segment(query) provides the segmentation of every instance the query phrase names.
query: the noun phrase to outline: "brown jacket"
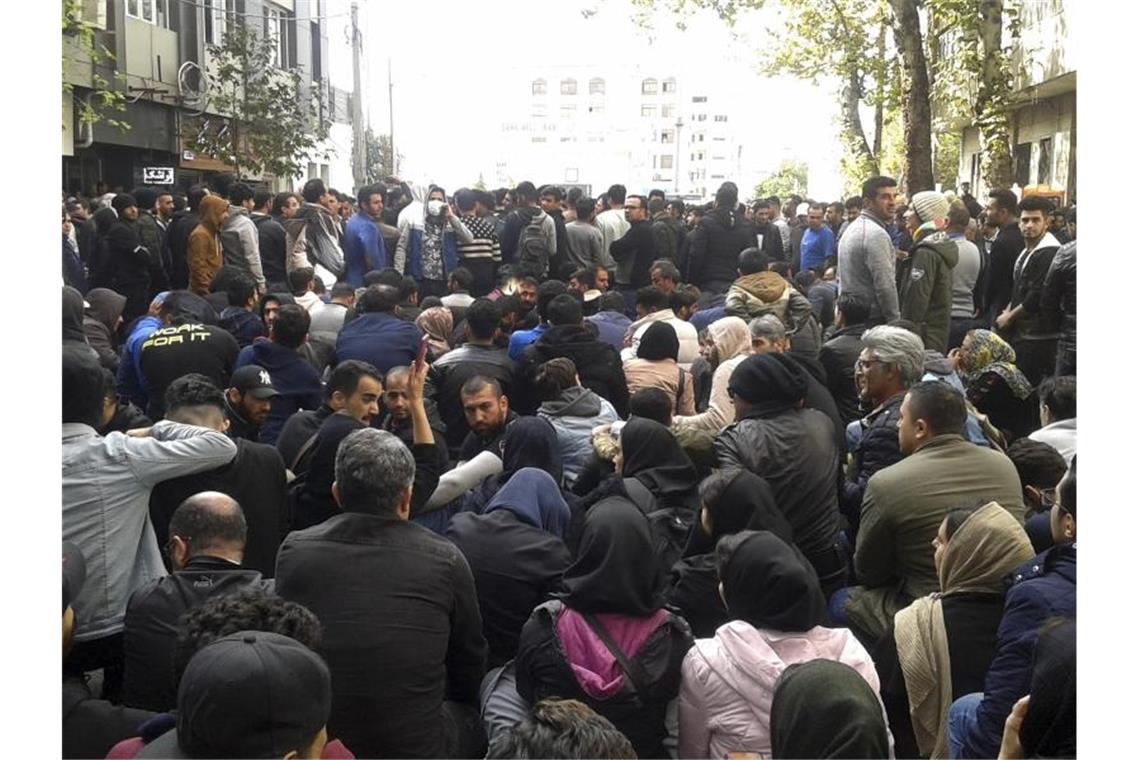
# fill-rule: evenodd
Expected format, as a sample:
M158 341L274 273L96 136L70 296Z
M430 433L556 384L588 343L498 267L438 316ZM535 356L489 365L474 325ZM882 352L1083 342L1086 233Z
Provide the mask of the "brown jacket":
M192 291L203 296L207 294L211 280L223 264L222 252L218 236L223 220L223 215L228 211L229 203L219 196L205 196L199 206L200 223L194 228L189 237L187 251L187 260L189 271L189 286Z
M673 401L673 413L677 415L690 416L696 413L694 402L693 380L688 371L680 368L676 362L670 359L655 361L637 358L624 362L623 367L630 395L645 388L658 388L665 392Z

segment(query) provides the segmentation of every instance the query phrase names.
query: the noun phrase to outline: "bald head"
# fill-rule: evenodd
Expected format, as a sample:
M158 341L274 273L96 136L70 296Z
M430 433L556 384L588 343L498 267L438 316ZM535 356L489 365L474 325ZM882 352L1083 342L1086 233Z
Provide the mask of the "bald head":
M224 558L237 563L241 562L246 540L247 526L241 506L231 496L218 492L201 492L184 500L172 515L169 525L169 532L172 550L172 559L178 569L191 558L204 555Z

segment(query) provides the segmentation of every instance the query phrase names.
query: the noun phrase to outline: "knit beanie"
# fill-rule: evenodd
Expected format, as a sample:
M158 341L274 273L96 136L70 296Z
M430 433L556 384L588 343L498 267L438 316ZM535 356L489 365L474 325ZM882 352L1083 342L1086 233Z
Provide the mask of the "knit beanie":
M119 215L121 217L125 209L133 206L137 207L137 203L133 195L123 193L115 196L111 202L112 207Z
M950 205L944 195L934 191L923 191L914 194L911 203L921 222L925 223L946 218L949 212Z

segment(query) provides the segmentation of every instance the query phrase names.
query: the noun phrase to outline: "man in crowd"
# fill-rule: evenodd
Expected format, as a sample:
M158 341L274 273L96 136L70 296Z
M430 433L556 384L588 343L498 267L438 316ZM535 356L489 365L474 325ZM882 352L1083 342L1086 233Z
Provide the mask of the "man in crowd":
M473 242L457 242L457 249L461 266L471 272L474 281L471 287L472 295L479 297L488 294L494 286L494 272L496 265L502 261L500 242L495 229L495 221L490 212L493 206L493 199L486 192L462 188L455 193L455 204L461 216L460 220L472 234Z
M678 260L679 231L680 225L671 212L667 209L663 196L649 200L648 212L655 238L655 246L658 256L675 264Z
M547 312L551 301L557 296L566 294L565 284L557 280L548 280L537 287L537 295L533 312L537 319L537 323L530 329L517 330L509 335L508 356L515 361L520 360L525 349L539 339L550 326L547 320ZM520 296L522 291L520 282Z
M736 277L739 254L756 243L754 229L742 218L737 216L738 190L734 183L725 181L717 191L715 205L711 212L702 217L696 229L690 236L687 265L682 267L686 281L695 284L703 291L716 294L725 292Z
M894 219L897 184L892 178L879 176L868 179L863 185L864 209L856 220L850 224L839 243L839 268L838 277L844 292L861 297L872 306L868 324L884 324L900 317L898 293L895 284L895 248L886 227Z
M478 707L479 686L484 673L486 648L472 575L462 554L448 541L409 521L415 465L411 452L393 434L365 428L347 436L337 451L333 495L343 512L317 526L291 534L282 545L278 558L276 590L282 597L309 607L324 623L323 653L333 675L334 708L328 722L331 731L362 756L479 757L485 743Z
M620 352L625 346L625 335L629 333L632 322L625 313L625 302L620 293L611 292L602 294L598 300L598 313L585 317L586 321L590 322L598 329L598 336L600 340L612 346Z
M169 289L168 264L166 252L166 220L159 217L157 210L158 193L150 188L141 188L134 193L139 209L136 225L140 242L149 252L150 296ZM170 194L163 196L171 203Z
M555 185L545 185L539 191L539 204L543 211L551 217L555 224L556 240L556 253L552 258L549 270L552 275L560 278L565 277L571 268L569 263L567 234L566 230L567 224L562 211L563 194L561 189Z
M258 441L260 432L268 418L270 412L272 399L279 395L272 385L271 377L265 369L255 364L249 364L234 370L224 396L225 414L228 424L227 435L236 440Z
M284 205L278 206L278 198L284 204L291 202L289 208L294 212L298 204L293 193L280 193L276 196L264 190L259 190L254 193L253 201L254 207L250 214L257 231L260 260L267 290L275 288L286 282L286 252L287 238L285 230L279 218L286 209Z
M930 190L913 194L909 212L912 223L918 227L912 230L913 242L904 268L899 300L901 318L909 320L919 326L920 334L927 349L943 354L947 352L953 296L953 271L958 262L958 248L942 231L950 206L944 195Z
M475 375L464 382L460 390L460 399L468 427L470 431L460 447L458 458L459 462L470 460L485 450L498 456L502 455L501 444L507 425L519 417L510 407L509 400L497 380L481 375Z
M1011 190L1000 188L990 191L986 214L988 224L999 230L990 247L985 286L983 291L982 316L988 324L992 324L1010 302L1013 291L1014 265L1020 254L1026 247L1019 223L1018 198Z
M199 207L201 202L209 193L208 189L200 185L194 185L189 188L186 197L186 209L175 210L166 231L167 256L170 262L170 284L173 289L185 289L190 287L187 258L190 235L200 222Z
M819 203L810 204L807 218L808 226L804 232L800 245L800 270L814 270L821 276L828 259L834 255L836 242L833 230L825 224L824 215L824 205Z
M1040 419L1042 428L1030 434L1029 438L1048 444L1058 451L1065 459L1066 464L1070 464L1077 450L1077 400L1076 377L1072 375L1046 378L1040 385L1038 392L1040 400Z
M503 232L500 238L503 260L516 266L519 272L541 279L545 278L550 271L550 264L557 252L557 230L554 220L538 206L538 194L532 182L523 181L515 189L515 208L507 215Z
M384 242L377 224L383 210L383 187L379 185L366 185L357 192L358 207L357 211L345 226L344 249L344 261L345 267L342 279L356 289L364 286L364 274L369 271L382 269L387 266L388 258Z
M128 602L124 626L124 646L125 668L123 700L125 704L161 712L172 710L177 702L174 685L174 651L184 613L210 599L252 588L269 590L259 570L242 567L247 535L247 525L241 504L224 493L203 491L186 498L170 516L167 546L173 572L135 591Z
M966 235L971 219L965 205L960 202L950 204L947 219L946 238L957 246L958 260L952 271L952 305L949 336L947 347L951 349L960 347L963 338L968 331L976 326L974 315L978 311L974 296L982 268L982 251L974 241L967 239Z
M624 210L626 195L626 189L624 185L616 184L610 187L605 196L608 206L605 210L596 214L595 223L602 235L602 264L608 269L614 269L615 261L610 250L613 243L624 236L629 229L630 223Z
M587 196L580 196L576 202L576 218L566 226L568 253L570 264L578 269L594 269L605 264L607 257L603 252L603 232L594 224L595 210L593 200Z
M254 191L248 184L236 182L229 187L229 214L220 231L220 238L225 265L240 267L254 276L260 292L266 291L266 283L261 264L259 234L250 214L254 206Z
M359 316L341 328L330 364L334 365L346 359L353 359L369 363L385 374L392 366L408 366L417 355L421 338L420 330L413 324L399 318L396 313L400 292L388 286L370 286L358 302Z
M681 287L681 274L675 265L668 259L656 259L649 267L650 284L667 295L671 295Z
M840 416L846 425L861 417L859 393L855 380L856 373L855 366L863 347L862 335L867 329L866 321L869 315L869 305L860 298L844 293L837 299L836 318L836 330L820 349L819 359L825 370L828 380L828 387L836 403Z
M1058 330L1059 334L1054 371L1055 376L1076 375L1077 319L1077 289L1076 240L1059 248L1046 275L1042 290L1040 305L1041 310L1040 317L1045 331Z
M691 324L677 317L669 305L669 297L659 289L648 284L637 291L635 299L635 309L638 319L630 324L624 337L626 347L622 349L622 358L626 361L635 357L642 336L652 322L665 321L674 328L681 347L677 359L678 364L688 367L699 355L699 343L697 331Z

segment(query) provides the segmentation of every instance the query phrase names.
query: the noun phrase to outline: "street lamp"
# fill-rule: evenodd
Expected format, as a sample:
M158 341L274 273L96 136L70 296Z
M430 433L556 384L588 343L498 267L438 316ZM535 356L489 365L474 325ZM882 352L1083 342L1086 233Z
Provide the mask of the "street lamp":
M680 175L681 135L681 130L684 124L679 114L675 126L676 130L675 135L676 153L674 171L675 178L674 183L674 188L675 194L680 195Z

